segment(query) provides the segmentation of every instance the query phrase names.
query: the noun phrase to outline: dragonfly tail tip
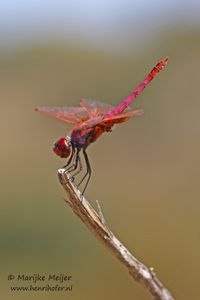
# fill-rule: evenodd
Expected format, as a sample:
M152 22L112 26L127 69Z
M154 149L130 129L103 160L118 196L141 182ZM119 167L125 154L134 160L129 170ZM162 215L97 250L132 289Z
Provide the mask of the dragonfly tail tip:
M162 59L163 64L165 65L167 62L169 58L169 56L166 56L166 57Z

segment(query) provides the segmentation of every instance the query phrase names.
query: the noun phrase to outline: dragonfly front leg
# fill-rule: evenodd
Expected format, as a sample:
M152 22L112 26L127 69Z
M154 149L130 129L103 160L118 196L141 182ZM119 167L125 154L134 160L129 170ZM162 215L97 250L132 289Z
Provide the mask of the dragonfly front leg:
M68 167L66 171L70 173L76 170L79 164L80 160L79 154L80 150L76 149L76 153L74 155L74 160L70 167L69 168Z
M74 175L71 174L72 171L76 170L79 164L79 160L80 160L79 154L80 150L74 149L73 148L73 152L67 164L65 167L65 172L66 172L70 173L71 177L70 179L72 183L74 180ZM66 166L70 166L67 169Z
M74 157L75 152L75 148L73 146L71 149L71 154L69 159L66 165L63 166L63 169L65 169L65 171L69 171L67 170L72 167L70 165L72 161L72 160Z

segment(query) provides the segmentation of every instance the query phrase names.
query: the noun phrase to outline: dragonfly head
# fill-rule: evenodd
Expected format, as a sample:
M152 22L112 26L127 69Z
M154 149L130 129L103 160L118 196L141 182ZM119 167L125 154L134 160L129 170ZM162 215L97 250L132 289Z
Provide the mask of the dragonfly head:
M70 155L71 151L71 146L70 137L66 137L68 138L60 138L54 143L53 150L56 154L62 158L66 158Z

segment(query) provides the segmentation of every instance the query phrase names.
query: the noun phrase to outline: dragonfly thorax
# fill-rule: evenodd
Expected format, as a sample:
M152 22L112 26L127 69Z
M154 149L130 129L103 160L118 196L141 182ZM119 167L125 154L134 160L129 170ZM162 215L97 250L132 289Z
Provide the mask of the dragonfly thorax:
M71 152L71 141L70 137L65 138L61 137L63 138L60 138L54 143L53 150L56 154L62 158L66 158L69 157L69 156Z
M85 148L90 144L96 141L96 140L102 133L106 131L110 132L111 130L111 126L102 126L96 125L96 126L89 128L78 128L73 130L71 134L71 143L73 147L78 149Z

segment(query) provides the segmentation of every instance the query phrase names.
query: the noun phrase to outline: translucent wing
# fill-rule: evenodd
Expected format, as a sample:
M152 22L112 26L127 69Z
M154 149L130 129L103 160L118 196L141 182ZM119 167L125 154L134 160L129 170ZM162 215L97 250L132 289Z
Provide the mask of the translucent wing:
M140 116L143 114L143 110L141 109L137 109L139 110L130 110L126 112L116 115L103 119L100 116L92 119L92 118L84 122L81 126L83 128L89 128L93 127L97 125L101 126L110 127L115 126L113 125L118 124L126 121L130 118L136 116Z
M80 106L86 110L89 114L90 115L93 117L103 116L110 111L114 109L114 107L106 103L90 99L81 99L80 102Z
M48 106L45 106L41 107L37 107L35 110L39 112L53 117L58 119L69 123L76 124L80 122L83 122L89 119L89 117L90 117L88 113L84 108L80 107L75 107L53 106L55 107Z
M133 110L129 111L110 117L103 119L100 123L99 121L99 125L112 126L115 124L121 123L126 121L130 118L136 116L141 116L143 114L143 110L141 109L137 109L139 110Z

